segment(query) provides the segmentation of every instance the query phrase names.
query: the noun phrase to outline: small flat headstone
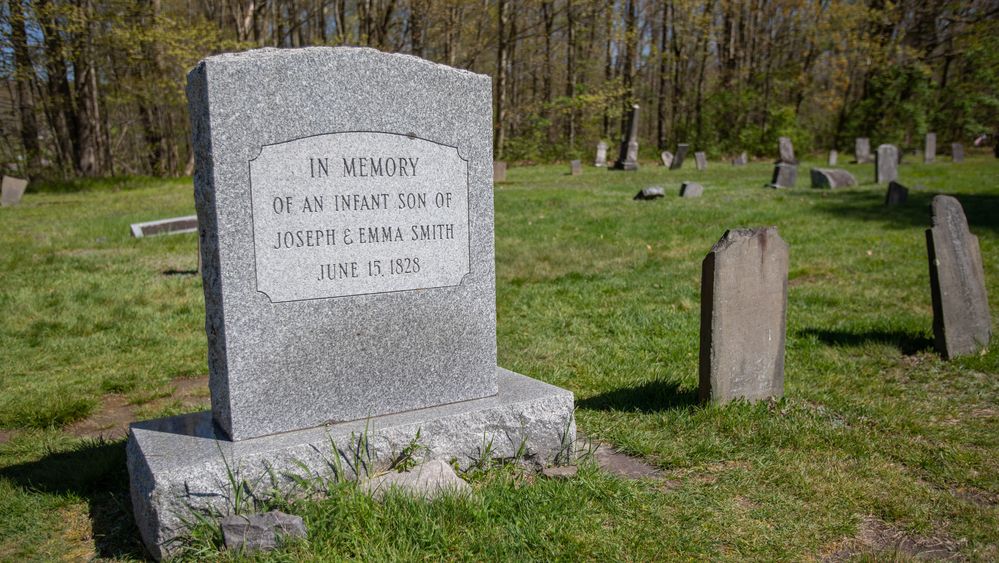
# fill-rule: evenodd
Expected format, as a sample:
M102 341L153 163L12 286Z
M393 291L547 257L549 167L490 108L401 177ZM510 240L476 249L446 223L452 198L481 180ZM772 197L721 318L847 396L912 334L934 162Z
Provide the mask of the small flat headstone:
M431 500L443 494L465 494L471 491L470 486L456 474L452 467L443 461L431 460L404 472L390 472L365 481L361 486L361 490L377 499L381 498L390 490L394 489L411 496Z
M830 150L828 157L828 162L827 160L829 166L836 166L838 162L838 152L835 150Z
M15 206L19 204L26 190L28 184L27 180L4 175L0 181L0 206L5 207Z
M542 474L547 478L552 479L561 479L559 480L569 479L576 476L578 472L578 467L573 465L568 466L557 466L547 467L542 470Z
M507 164L505 161L493 161L493 183L497 183L506 182Z
M895 181L889 183L884 204L888 206L902 205L906 203L909 190L907 188Z
M597 149L595 161L593 166L600 167L607 167L607 155L608 145L605 141L600 141L597 145Z
M669 168L672 164L674 157L673 153L667 151L663 151L660 156L662 165Z
M582 166L580 160L572 160L570 163L570 175L574 176L578 176L582 174Z
M256 552L273 550L281 545L286 539L295 538L307 538L307 531L303 520L300 516L291 515L278 511L243 515L231 515L224 518L220 522L224 543L228 550L249 554Z
M695 152L695 162L697 170L702 171L706 170L707 164L706 153L698 151L700 152Z
M784 384L784 361L789 253L788 246L780 237L775 227L727 231L702 262L700 345L699 371L701 400L722 403L737 399L756 400L782 396Z
M936 149L936 137L935 133L927 133L925 137L924 148L924 163L932 163L935 161Z
M198 220L196 215L193 215L132 224L131 223L130 228L132 236L136 238L141 238L149 236L153 236L189 233L198 231Z
M680 191L680 197L688 198L701 197L703 193L704 189L700 184L692 182L683 182Z
M875 162L875 181L879 184L886 184L898 178L898 156L899 152L896 146L889 144L883 144L878 147Z
M644 188L638 192L633 199L636 200L650 200L664 197L665 193L663 188L658 186Z
M842 169L830 169L812 168L810 172L811 184L813 188L824 188L833 189L842 187L857 186L857 181L854 176L847 171Z
M933 311L933 327L935 347L945 359L976 354L988 346L991 336L991 319L985 284L984 267L977 237L970 232L962 206L956 198L938 194L932 200L932 226L926 233Z
M855 140L855 162L861 164L869 163L873 161L870 151L870 143L869 138L860 137Z
M682 144L678 144L677 150L672 161L670 165L670 170L676 170L681 168L684 160L689 149L689 145L681 143Z
M964 158L964 149L962 143L952 143L952 162L957 163L963 162Z
M797 164L791 139L787 137L779 137L779 158L778 162L792 164Z
M796 185L797 171L797 166L793 164L783 163L776 163L773 175L769 187L776 188L792 188Z

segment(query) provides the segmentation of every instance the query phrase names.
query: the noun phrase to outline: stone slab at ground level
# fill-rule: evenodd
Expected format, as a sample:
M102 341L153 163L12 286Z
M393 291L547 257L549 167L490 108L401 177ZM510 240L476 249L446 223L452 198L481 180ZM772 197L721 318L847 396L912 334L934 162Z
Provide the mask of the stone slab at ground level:
M184 519L196 511L227 514L231 509L230 470L235 481L266 491L272 487L271 475L276 476L278 486L292 487L293 478L311 470L315 475L331 476L336 466L341 466L346 478L354 478L355 451L359 438L366 436L368 454L364 462L372 469L388 467L419 432L422 460L456 461L461 468L468 468L488 450L492 457L512 457L523 451L528 460L543 466L554 462L560 454L568 454L575 440L572 392L497 367L498 392L496 396L367 419L232 442L213 426L209 411L132 424L127 448L133 509L144 543L156 558L170 555L171 539L185 533Z

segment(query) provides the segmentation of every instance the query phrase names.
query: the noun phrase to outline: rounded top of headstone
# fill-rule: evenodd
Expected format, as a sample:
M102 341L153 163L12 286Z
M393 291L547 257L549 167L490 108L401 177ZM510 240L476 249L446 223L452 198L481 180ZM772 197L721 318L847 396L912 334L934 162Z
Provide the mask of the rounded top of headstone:
M767 226L769 227L746 228L728 229L721 239L712 247L711 252L718 252L723 251L736 244L747 242L754 239L759 239L764 246L774 242L782 245L787 246L786 242L780 237L776 226Z
M965 214L959 201L954 197L946 195L936 195L933 199L931 204L932 218L932 222L934 226L938 226L942 224L955 225L955 221L965 231L969 231Z

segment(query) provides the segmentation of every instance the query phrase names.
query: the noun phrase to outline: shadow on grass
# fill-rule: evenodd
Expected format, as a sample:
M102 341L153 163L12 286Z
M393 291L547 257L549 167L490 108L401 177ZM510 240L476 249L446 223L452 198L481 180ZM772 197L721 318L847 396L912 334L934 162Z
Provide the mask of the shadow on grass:
M577 407L584 409L610 411L634 411L650 413L676 409L684 409L698 404L698 389L682 389L676 382L653 381L638 386L621 388L577 401Z
M954 195L962 205L972 231L988 229L999 233L999 195L983 194L949 194L945 191L938 191L930 189L916 191L910 187L907 204L887 208L884 204L886 187L877 187L871 186L869 190L849 190L825 192L829 195L815 206L817 210L842 217L871 221L879 221L905 228L916 226L930 228L930 205L934 196L939 194Z
M132 513L126 462L125 441L107 442L100 440L90 440L82 442L70 450L50 453L38 460L10 466L0 469L0 475L23 488L28 495L33 491L50 494L76 496L87 501L98 558L119 558L142 559L148 558L141 543Z
M932 350L934 340L921 334L898 331L882 330L871 330L855 332L840 330L831 330L812 328L806 328L796 332L801 336L814 336L819 340L824 343L836 346L858 346L870 343L888 344L898 348L903 355L912 355L918 352Z

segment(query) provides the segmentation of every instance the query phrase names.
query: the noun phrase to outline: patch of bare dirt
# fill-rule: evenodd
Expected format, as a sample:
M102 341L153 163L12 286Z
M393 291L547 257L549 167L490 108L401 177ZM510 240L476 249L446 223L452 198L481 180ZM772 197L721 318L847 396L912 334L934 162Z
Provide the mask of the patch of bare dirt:
M884 559L907 558L926 560L962 561L966 559L959 551L964 542L953 540L947 537L921 536L909 533L872 516L866 516L862 522L856 536L839 542L828 555L821 559L827 562L847 561L858 556L869 555L879 560Z
M578 433L577 440L583 445L576 450L590 451L595 462L602 470L615 475L629 479L658 478L662 476L662 470L648 463L641 458L623 453L606 443L590 442L582 433Z
M16 431L10 430L0 430L0 444L6 443L12 439L16 435Z
M129 424L138 420L137 413L140 407L129 403L125 396L116 394L104 396L101 406L88 418L74 423L64 430L77 437L101 437L111 440L127 437ZM145 411L156 411L178 401L181 407L190 408L203 404L208 386L208 376L195 378L179 378L172 381L173 392L141 406Z
M999 505L999 495L985 491L972 487L961 487L952 489L952 493L958 498L976 505L988 508Z

